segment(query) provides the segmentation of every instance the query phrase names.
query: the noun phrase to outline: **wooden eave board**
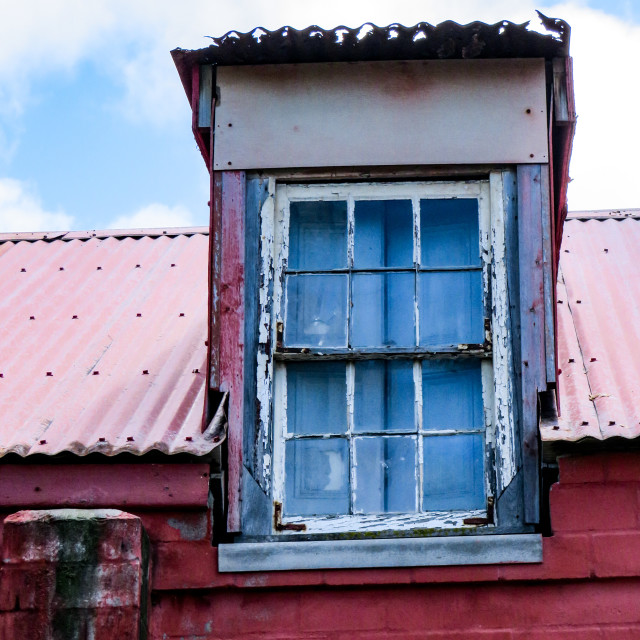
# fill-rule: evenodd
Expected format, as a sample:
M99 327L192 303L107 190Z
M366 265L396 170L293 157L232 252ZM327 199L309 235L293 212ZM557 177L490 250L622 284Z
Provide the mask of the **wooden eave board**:
M435 60L300 64L218 67L216 80L218 99L215 115L214 169L222 170L314 167L436 164L502 164L547 163L548 157L545 70L544 59L482 59L478 60Z

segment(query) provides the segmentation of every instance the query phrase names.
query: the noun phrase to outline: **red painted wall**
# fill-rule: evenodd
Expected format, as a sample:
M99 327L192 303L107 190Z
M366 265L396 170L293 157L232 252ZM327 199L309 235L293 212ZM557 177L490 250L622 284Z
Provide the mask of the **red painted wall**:
M209 545L210 529L206 510L138 511L151 542L151 601L148 637L153 640L186 638L200 640L252 638L335 640L398 638L510 640L553 638L592 640L640 638L640 454L603 454L579 458L563 458L560 462L560 482L552 487L550 504L554 536L544 539L544 562L537 565L515 565L256 573L252 574L218 574L216 549Z

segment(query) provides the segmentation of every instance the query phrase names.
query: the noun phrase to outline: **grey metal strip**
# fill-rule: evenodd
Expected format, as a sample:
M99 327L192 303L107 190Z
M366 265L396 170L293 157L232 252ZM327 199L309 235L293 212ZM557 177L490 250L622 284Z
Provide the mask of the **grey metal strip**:
M218 568L220 572L277 571L285 570L437 566L518 563L542 563L542 536L538 534L508 534L475 536L361 540L242 543L218 545Z

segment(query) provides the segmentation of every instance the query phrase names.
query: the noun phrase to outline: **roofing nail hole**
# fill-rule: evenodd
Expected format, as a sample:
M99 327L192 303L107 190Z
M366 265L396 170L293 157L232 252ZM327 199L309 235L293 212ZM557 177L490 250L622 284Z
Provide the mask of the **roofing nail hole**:
M38 486L37 486L35 487L34 488L34 492L40 492L41 490L42 489Z
M175 263L170 263L172 264L169 266L174 267L177 265Z
M179 317L183 317L186 315L183 313L179 313Z
M41 445L43 445L47 444L47 440L43 439L39 441L40 446Z
M142 375L147 375L149 374L149 370L143 370L142 373Z
M610 420L608 424L610 425L608 426L612 426L616 424L615 421L611 420Z
M35 320L35 316L30 316L29 320L30 319L31 320Z
M52 377L53 375L53 373L49 371L47 373L46 371L46 376L48 377Z
M140 268L141 266L140 264L136 264L135 267L136 268Z
M97 270L102 270L102 268L103 267L99 266L98 265Z
M597 359L595 357L591 357L593 358L590 358L590 362L595 362Z
M532 113L531 112L531 109L529 108L527 108L525 112L528 114ZM532 157L533 157L533 155L529 156Z
M92 375L97 376L95 375L99 375L99 371L93 371Z
M137 313L136 316L137 317L142 317L142 314L141 313Z
M532 153L530 153L529 156L530 158L534 158L534 154Z
M582 301L579 299L577 300L576 301L577 304L581 304Z
M106 442L106 438L104 437L99 437L99 442Z
M570 363L574 363L575 361L575 359L573 358L569 358L568 361Z
M130 436L128 436L127 439L127 441L131 442L134 441L134 437Z
M21 272L24 272L22 273L26 272L26 268L21 268Z
M78 316L77 315L73 315L72 318L73 319L78 319Z
M59 267L59 271L64 271L64 267Z
M581 425L584 426L586 426L590 423L587 421L582 421Z
M186 435L185 440L190 442L192 441L192 437L191 436L187 436Z

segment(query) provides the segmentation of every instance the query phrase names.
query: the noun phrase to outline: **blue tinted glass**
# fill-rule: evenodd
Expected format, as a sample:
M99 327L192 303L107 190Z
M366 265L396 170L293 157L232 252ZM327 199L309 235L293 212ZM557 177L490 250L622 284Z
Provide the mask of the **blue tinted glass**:
M347 275L311 275L289 275L286 279L286 316L284 341L287 346L314 347L346 347Z
M376 347L383 346L406 347L415 346L414 301L414 273L378 273L376 274L352 274L352 300L351 345L355 347Z
M459 266L480 266L478 202L476 199L428 199L420 201L421 257L421 266L428 267Z
M328 515L348 513L350 502L348 477L349 479L348 445L346 439L314 439L287 441L285 451L285 486L284 511L285 515Z
M443 361L425 360L422 364L423 426L424 430L451 429L461 430L468 429L482 429L484 421L483 416L482 386L481 379L481 362L475 359L471 361Z
M344 362L299 362L286 365L287 379L287 432L294 434L306 434L345 433L347 423L346 398L346 366Z
M460 510L481 509L486 507L484 487L483 441L482 434L466 434L462 435L424 437L423 446L424 469L423 474L423 510Z
M414 430L414 399L413 362L408 360L381 361L372 360L356 362L355 368L354 431L377 431Z
M394 437L361 437L355 439L355 463L356 483L354 507L356 513L383 513L398 512L407 513L416 511L416 490L417 486L416 471L416 438L412 436Z
M290 227L288 267L292 269L317 270L324 270L347 267L347 203L343 201L315 201L313 202L291 202L290 207Z
M419 292L420 344L424 346L446 346L473 343L482 343L484 339L483 305L482 294L482 272L477 271L423 272L419 274Z
M386 201L356 201L355 206L354 257L354 267L359 269L364 268L391 267L411 267L413 263L413 221L412 204L410 200L388 200Z

